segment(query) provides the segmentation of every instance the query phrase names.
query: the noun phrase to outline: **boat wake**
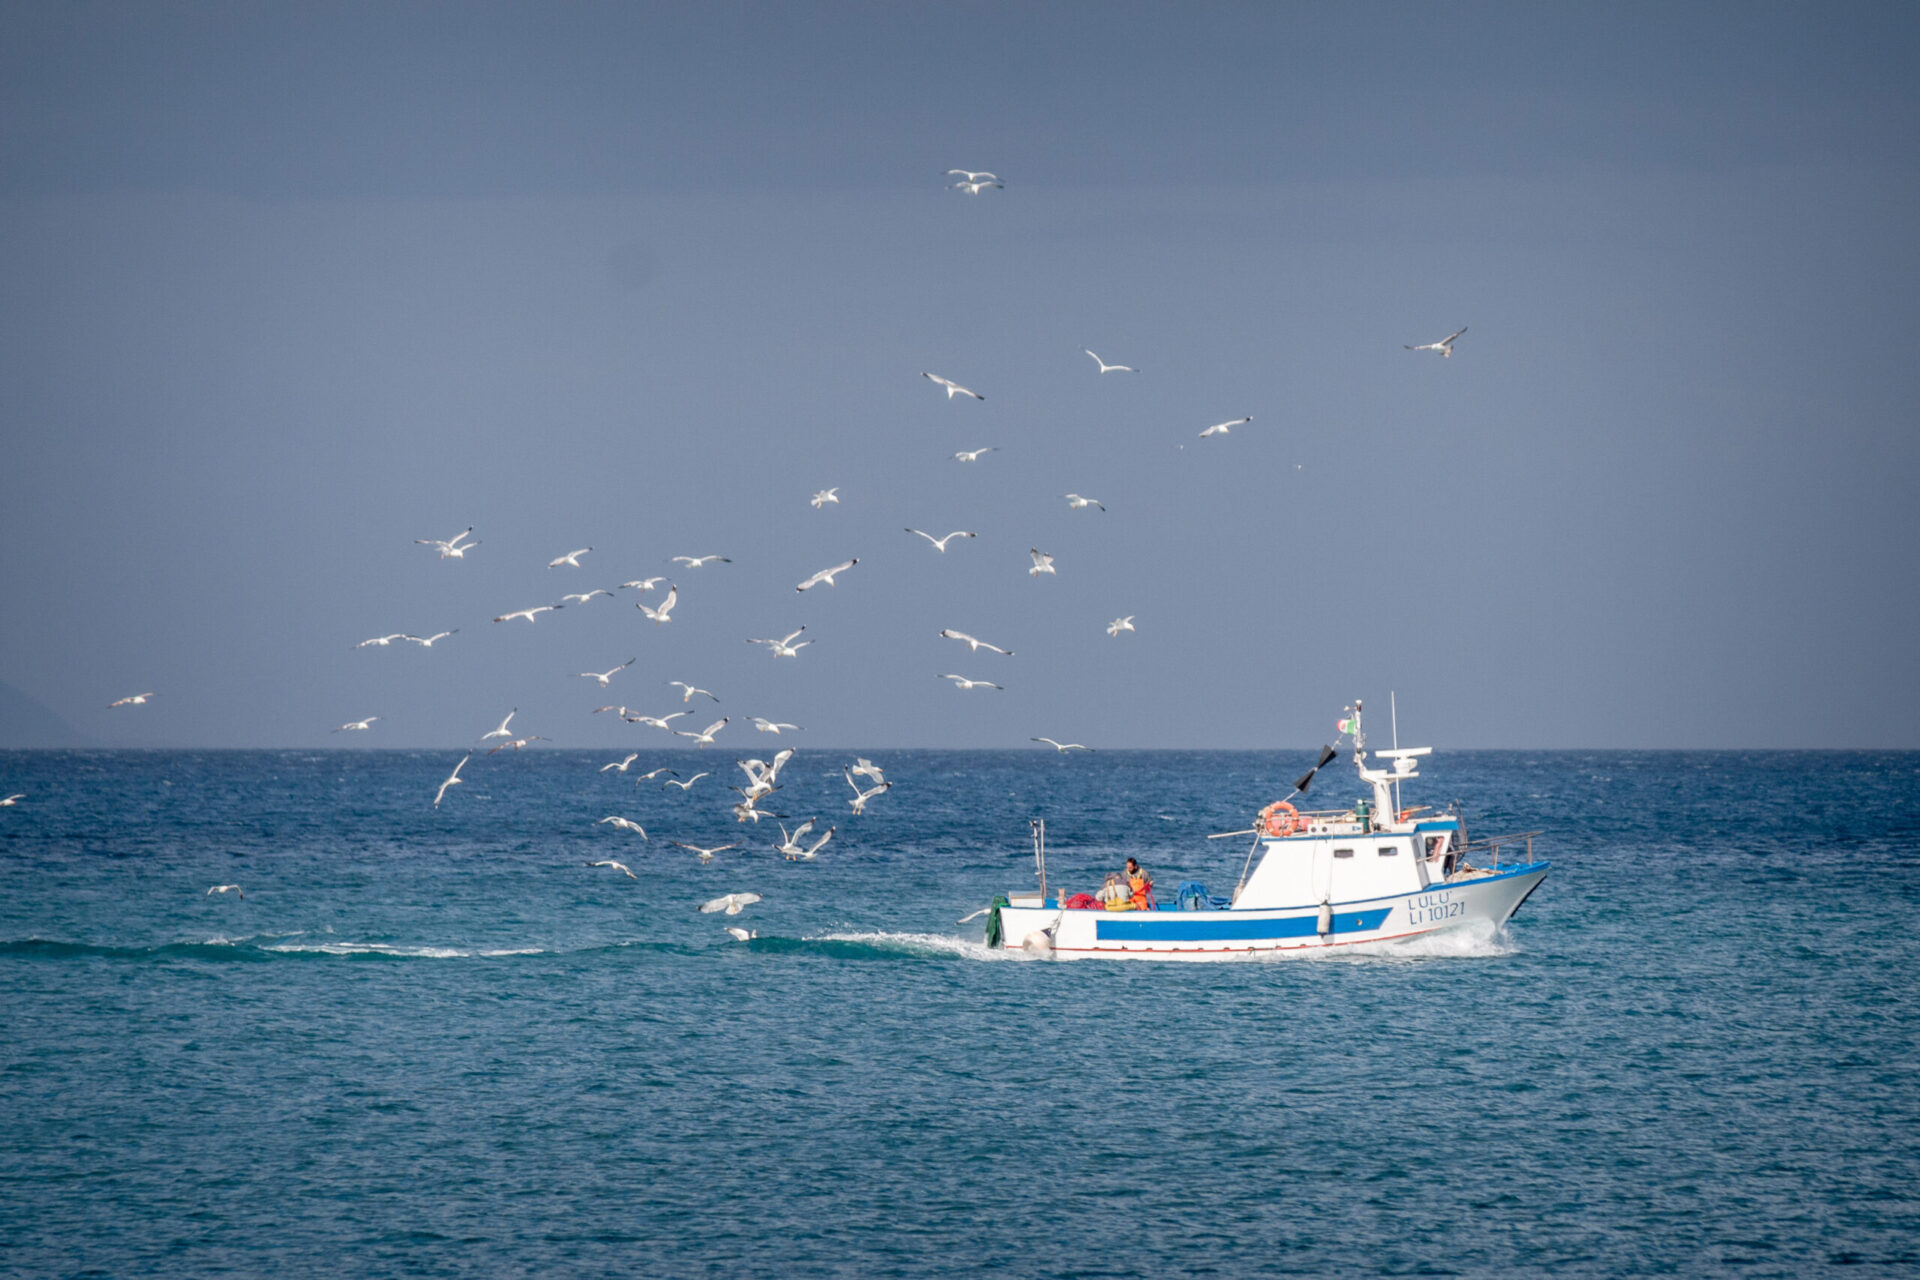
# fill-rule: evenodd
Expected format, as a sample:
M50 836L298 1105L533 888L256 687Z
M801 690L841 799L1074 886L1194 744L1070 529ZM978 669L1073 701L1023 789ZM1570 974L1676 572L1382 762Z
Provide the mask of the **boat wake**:
M1031 958L1021 953L990 949L982 943L950 935L887 931L862 931L816 935L800 939L798 943L810 950L821 950L848 958L865 958L878 959L905 956L993 961Z
M0 940L0 956L57 960L67 959L154 960L207 960L229 962L260 962L280 958L450 959L487 958L544 954L543 948L510 948L488 949L378 943L281 941L301 935L254 935L237 938L219 936L197 941L183 941L145 946L111 946L38 938Z

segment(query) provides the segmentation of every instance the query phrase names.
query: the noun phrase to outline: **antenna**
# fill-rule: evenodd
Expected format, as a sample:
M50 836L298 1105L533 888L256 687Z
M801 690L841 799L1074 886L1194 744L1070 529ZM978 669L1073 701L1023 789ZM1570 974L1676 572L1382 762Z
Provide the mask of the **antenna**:
M1395 691L1390 690L1390 714L1393 748L1398 751L1397 726L1397 695ZM1394 812L1392 816L1396 818L1401 811L1401 796L1399 779L1397 775L1394 780Z

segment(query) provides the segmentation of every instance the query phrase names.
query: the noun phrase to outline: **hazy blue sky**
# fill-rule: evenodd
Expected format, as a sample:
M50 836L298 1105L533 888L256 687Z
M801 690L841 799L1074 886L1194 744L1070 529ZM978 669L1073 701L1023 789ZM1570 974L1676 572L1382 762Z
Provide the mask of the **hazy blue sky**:
M0 679L102 741L199 745L447 745L469 741L504 716L563 745L654 748L682 741L587 713L607 701L664 712L681 677L722 695L724 756L767 745L747 714L801 723L801 746L1018 746L1038 733L1106 746L1312 746L1351 697L1399 695L1403 737L1444 746L1920 746L1920 355L1920 9L1912 5L847 5L835 6L76 4L0 8L0 423ZM494 614L658 572L681 584L676 621L657 629L621 597L510 625ZM485 545L458 563L412 544L472 525ZM368 635L455 628L436 648L352 649ZM993 169L1007 185L972 198L942 185L948 167ZM743 642L805 625L815 645L785 661ZM938 556L903 527L979 532ZM838 587L793 592L811 571L857 555ZM965 629L1017 652L969 656L939 629ZM1469 325L1452 360L1402 350ZM948 402L919 372L949 375L989 397ZM637 658L606 693L570 674ZM953 691L941 671L999 681L1005 693ZM665 559L710 551L735 562L688 573ZM1057 579L1027 576L1029 546L1057 555ZM547 570L547 559L590 544L584 570ZM1083 346L1142 371L1099 377ZM150 689L152 707L107 712L110 699ZM1253 424L1201 442L1205 425L1251 414ZM1070 513L1070 490L1109 508ZM372 733L326 732L372 714Z

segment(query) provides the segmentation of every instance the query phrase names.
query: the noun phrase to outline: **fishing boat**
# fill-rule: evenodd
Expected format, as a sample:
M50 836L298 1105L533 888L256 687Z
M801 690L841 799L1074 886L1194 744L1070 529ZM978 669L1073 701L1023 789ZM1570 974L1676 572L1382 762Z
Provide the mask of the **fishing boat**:
M1460 810L1401 806L1401 784L1419 777L1418 766L1432 748L1393 748L1375 753L1370 765L1362 723L1362 705L1356 701L1338 725L1352 740L1352 760L1367 791L1351 808L1310 812L1294 803L1339 753L1329 745L1287 798L1259 809L1253 827L1208 838L1253 837L1232 895L1215 896L1201 882L1182 882L1169 898L1108 902L1050 891L1046 879L1044 822L1032 823L1039 892L1004 894L989 911L988 946L1070 958L1229 960L1289 951L1397 943L1455 930L1494 930L1505 923L1545 879L1551 864L1534 858L1534 832L1471 841Z

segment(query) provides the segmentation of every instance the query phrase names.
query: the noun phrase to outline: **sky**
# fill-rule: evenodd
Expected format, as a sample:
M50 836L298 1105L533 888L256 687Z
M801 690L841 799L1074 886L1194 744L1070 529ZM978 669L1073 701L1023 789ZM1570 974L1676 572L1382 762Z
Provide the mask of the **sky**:
M95 743L203 747L448 747L470 742L505 716L560 746L649 751L684 742L592 709L680 710L674 678L718 693L682 725L731 715L723 747L1027 747L1038 734L1108 748L1305 748L1329 739L1343 704L1397 701L1402 741L1465 748L1919 747L1920 377L1920 10L1908 5L69 5L0 8L0 448L0 744L39 745L35 703ZM671 623L648 623L628 588L525 624L495 615L661 573L680 588ZM472 526L481 547L457 561L414 543ZM436 646L354 647L372 635L457 629ZM948 168L991 169L1006 185L971 195L949 188ZM804 627L811 645L789 660L746 642ZM938 554L905 529L976 531ZM817 569L858 557L834 587L793 588ZM753 714L804 726L776 743L750 729ZM1403 349L1467 327L1451 358ZM606 691L574 674L637 659ZM943 627L1015 650L969 654ZM1030 548L1055 555L1057 575L1030 577ZM985 394L948 400L923 370ZM1100 375L1084 347L1139 371ZM1005 685L963 693L943 672ZM588 545L580 570L545 566ZM674 554L732 558L684 570Z

